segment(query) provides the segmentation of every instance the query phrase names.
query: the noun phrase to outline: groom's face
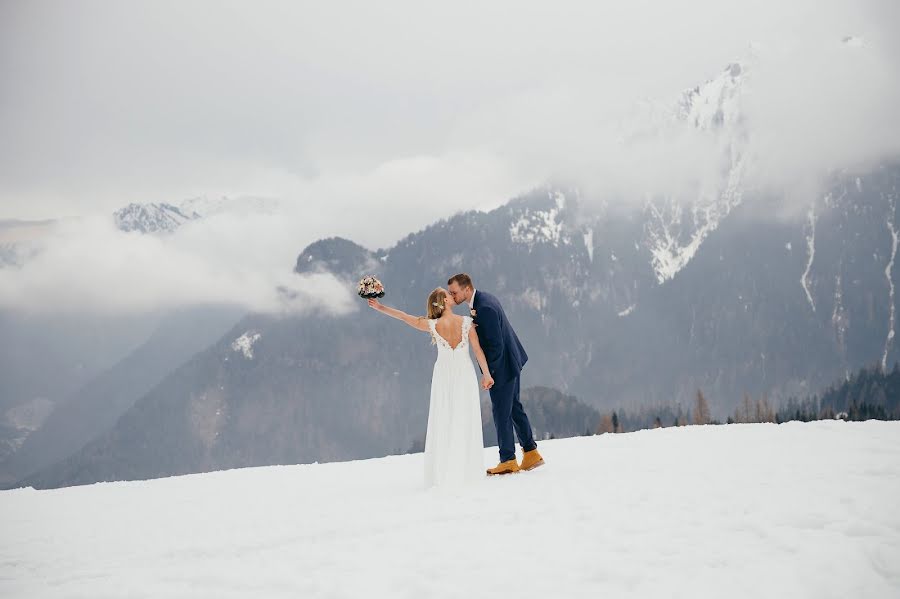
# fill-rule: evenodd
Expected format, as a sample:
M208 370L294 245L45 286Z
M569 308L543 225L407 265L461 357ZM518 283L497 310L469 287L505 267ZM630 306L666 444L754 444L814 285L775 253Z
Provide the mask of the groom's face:
M471 288L469 287L461 288L455 280L448 285L448 291L457 306L467 301L471 292Z

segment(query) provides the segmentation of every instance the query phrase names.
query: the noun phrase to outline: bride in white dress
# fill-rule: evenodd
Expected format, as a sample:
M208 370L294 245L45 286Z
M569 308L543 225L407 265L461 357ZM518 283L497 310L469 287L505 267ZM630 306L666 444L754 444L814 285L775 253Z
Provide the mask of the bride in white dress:
M417 317L384 305L372 298L368 302L372 308L405 322L418 330L429 333L438 350L433 372L425 446L425 487L452 487L484 478L482 428L478 378L469 353L471 347L483 373L489 373L486 360L470 317L462 317L453 313L454 300L444 288L437 288L429 295L427 307L428 317ZM484 374L481 381L481 389L489 389L494 382L490 374Z

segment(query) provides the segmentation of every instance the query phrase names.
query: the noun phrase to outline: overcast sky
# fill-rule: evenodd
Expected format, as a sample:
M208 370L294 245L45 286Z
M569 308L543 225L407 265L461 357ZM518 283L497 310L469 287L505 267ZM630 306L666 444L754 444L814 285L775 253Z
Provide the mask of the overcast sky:
M676 180L698 167L681 147L650 148L627 156L616 144L621 125L643 101L673 102L683 90L716 76L729 62L757 57L755 86L746 110L755 134L758 172L774 180L816 176L831 168L870 162L900 150L900 45L897 41L898 2L798 0L771 2L721 0L598 2L123 2L3 0L0 13L0 218L36 219L78 215L104 215L129 202L176 202L198 195L250 195L282 199L297 217L277 238L291 241L272 260L280 266L314 238L340 234L379 248L440 218L468 208L490 208L553 177L564 176L597 192L628 192L630 186L668 168ZM864 47L848 48L841 39L857 35Z

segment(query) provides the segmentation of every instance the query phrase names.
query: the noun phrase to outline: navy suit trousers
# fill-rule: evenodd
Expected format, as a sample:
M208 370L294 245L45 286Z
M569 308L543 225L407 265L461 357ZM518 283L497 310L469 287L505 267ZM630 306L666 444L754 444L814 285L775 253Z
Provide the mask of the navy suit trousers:
M520 377L516 376L512 380L499 384L495 384L490 390L493 418L497 434L501 463L515 458L515 447L514 430L524 451L530 451L536 448L531 425L520 401Z

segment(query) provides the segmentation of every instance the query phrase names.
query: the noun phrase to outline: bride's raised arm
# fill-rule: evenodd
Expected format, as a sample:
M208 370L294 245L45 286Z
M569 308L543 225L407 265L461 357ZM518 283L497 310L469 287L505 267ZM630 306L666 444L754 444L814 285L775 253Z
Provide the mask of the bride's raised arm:
M383 305L376 299L369 299L368 303L370 307L391 317L401 320L410 326L420 331L429 332L428 322L426 318L414 316L408 314L400 310Z

